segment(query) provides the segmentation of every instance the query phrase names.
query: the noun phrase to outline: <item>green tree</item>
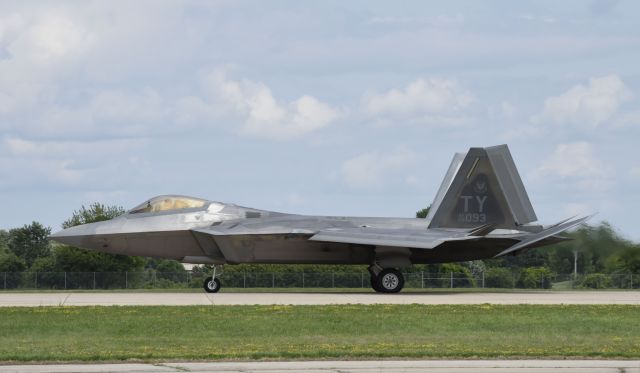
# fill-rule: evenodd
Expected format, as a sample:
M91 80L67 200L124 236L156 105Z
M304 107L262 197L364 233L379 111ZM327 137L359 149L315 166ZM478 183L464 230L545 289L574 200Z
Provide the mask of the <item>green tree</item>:
M611 272L626 273L640 274L640 245L639 246L626 248L622 250L614 256L611 259L608 264L608 268L609 268Z
M485 283L485 287L492 288L510 288L514 286L514 278L512 273L510 269L504 268L490 268L485 272L484 276Z
M51 234L51 228L45 227L39 223L34 221L29 225L24 225L23 227L11 229L9 233L9 241L8 245L10 250L17 256L23 259L29 267L38 257L45 257L51 255L51 248L47 237Z
M11 252L0 254L0 272L20 272L26 270L26 265L25 261L17 256Z
M546 289L551 288L552 280L554 275L548 268L544 267L535 267L533 268L526 268L521 271L519 280L517 285L522 288L542 288Z
M97 202L90 205L88 208L83 205L79 210L73 212L72 217L65 221L62 225L64 229L74 226L96 222L109 220L119 216L125 213L125 210L119 206L106 206L103 204Z
M64 245L60 245L55 247L56 264L59 271L76 272L116 272L137 271L142 270L144 259L140 257L110 254Z
M52 256L48 256L46 257L41 257L36 259L33 263L30 268L30 272L57 272L58 268L57 267L55 258Z
M9 252L8 243L9 245L10 233L5 230L0 229L0 254L7 253Z
M605 274L599 273L593 273L587 275L582 279L578 285L578 287L583 288L601 289L608 288L612 287L611 277Z
M621 268L618 259L621 254L630 250L634 247L633 243L622 238L609 223L604 222L596 226L583 226L572 232L562 234L573 240L560 243L547 248L541 248L536 250L545 250L547 254L547 266L556 273L573 273L574 259L574 253L577 252L577 263L578 273L586 274L598 272L602 273L619 271Z
M153 258L148 258L145 265L145 268L155 269L157 272L178 273L182 273L186 271L183 265L179 261L167 259Z
M0 281L4 281L4 284L0 286L6 286L6 288L15 288L20 284L22 276L23 275L17 272L23 272L26 268L26 264L24 260L20 258L13 253L9 251L5 253L0 253L0 273L5 273L0 275L5 277Z
M427 217L431 206L430 204L429 206L420 210L416 212L416 218L423 218L423 219Z
M147 265L151 264L155 267L157 279L162 283L164 282L166 286L171 287L171 283L181 283L186 281L186 271L183 265L179 262L175 260L165 259L153 259L149 258L147 262Z

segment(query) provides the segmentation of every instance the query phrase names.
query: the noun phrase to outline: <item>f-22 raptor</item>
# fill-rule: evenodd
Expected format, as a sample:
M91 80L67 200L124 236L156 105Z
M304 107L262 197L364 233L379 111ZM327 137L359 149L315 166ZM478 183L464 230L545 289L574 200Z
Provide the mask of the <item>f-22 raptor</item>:
M404 287L404 278L400 269L416 264L468 261L518 254L530 248L552 244L566 239L558 234L585 221L591 216L570 218L549 226L534 224L537 218L507 145L471 148L467 153L455 155L425 219L407 218L308 216L269 211L178 195L165 195L152 198L122 215L111 220L72 227L53 234L52 239L62 243L109 253L176 259L185 263L213 265L213 274L204 281L203 288L208 292L217 292L221 287L220 266L227 264L253 263L306 264L349 264L368 265L371 286L376 292L397 293Z

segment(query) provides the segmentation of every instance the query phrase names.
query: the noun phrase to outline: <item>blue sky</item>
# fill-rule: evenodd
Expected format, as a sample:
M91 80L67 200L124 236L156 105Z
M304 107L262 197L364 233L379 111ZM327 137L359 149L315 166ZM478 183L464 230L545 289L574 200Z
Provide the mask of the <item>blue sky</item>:
M78 207L95 201L129 208L157 194L184 194L271 210L308 214L410 216L431 202L453 154L473 146L509 144L541 223L551 223L577 213L599 212L595 220L608 220L626 237L640 241L640 155L640 3L631 1L449 1L445 2L303 1L139 1L29 2L4 0L0 7L0 228L10 228L37 220L56 228Z

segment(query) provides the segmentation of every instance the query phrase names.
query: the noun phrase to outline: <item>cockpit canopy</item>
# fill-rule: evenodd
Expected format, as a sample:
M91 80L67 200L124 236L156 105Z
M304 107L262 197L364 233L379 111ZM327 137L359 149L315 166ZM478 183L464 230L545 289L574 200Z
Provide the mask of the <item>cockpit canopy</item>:
M167 211L203 207L208 201L203 199L191 197L175 195L161 195L153 198L135 207L128 212L130 214Z

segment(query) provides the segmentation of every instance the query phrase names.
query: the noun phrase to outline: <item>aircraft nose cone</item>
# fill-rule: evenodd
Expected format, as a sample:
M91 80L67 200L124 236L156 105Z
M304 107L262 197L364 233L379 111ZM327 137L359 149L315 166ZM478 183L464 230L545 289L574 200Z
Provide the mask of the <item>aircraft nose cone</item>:
M49 236L49 238L57 242L69 245L76 246L82 246L82 242L85 241L87 236L92 233L87 231L86 227L82 226L75 226L57 232Z

